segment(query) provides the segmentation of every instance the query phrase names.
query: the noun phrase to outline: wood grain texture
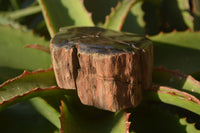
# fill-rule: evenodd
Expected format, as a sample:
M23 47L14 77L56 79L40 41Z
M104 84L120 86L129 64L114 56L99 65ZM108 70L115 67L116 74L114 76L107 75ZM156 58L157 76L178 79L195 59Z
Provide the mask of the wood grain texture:
M118 32L95 27L80 27L76 28L62 29L55 36L51 42L51 53L54 70L59 88L72 89L77 89L78 95L83 104L94 106L98 108L115 112L119 110L137 106L140 102L142 98L142 89L146 89L151 88L153 63L153 46L150 40L135 34L125 33Z

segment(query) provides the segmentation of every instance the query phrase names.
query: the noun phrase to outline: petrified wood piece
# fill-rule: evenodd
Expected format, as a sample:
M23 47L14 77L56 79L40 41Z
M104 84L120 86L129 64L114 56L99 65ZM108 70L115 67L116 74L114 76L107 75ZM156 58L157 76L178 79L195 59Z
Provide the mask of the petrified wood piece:
M134 107L139 104L142 98L142 89L146 89L150 88L152 79L153 57L153 46L150 40L135 34L118 32L95 27L79 27L77 28L62 28L51 41L50 49L56 78L59 87L67 89L77 89L78 95L83 104L95 106L95 107L114 112L125 108Z

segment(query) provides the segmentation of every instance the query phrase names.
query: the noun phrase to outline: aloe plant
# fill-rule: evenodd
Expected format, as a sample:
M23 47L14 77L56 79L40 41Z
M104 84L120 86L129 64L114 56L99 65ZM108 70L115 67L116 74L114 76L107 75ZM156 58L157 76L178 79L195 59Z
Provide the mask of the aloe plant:
M22 1L18 0L5 1L1 0L0 3L0 51L0 112L0 131L5 133L14 132L33 132L42 133L46 132L51 133L55 132L68 133L118 133L133 132L137 133L150 132L154 133L159 132L181 132L196 133L200 132L200 67L200 41L199 34L200 17L199 0L190 1L186 0L114 0L109 1L103 0L96 1L90 0L39 0L32 3L27 0ZM49 41L60 28L64 27L77 26L97 26L118 31L137 33L148 37L154 43L154 58L153 85L151 89L143 91L143 100L141 104L135 108L119 111L114 113L83 105L78 98L76 91L72 90L66 90L58 87L55 78L49 53Z

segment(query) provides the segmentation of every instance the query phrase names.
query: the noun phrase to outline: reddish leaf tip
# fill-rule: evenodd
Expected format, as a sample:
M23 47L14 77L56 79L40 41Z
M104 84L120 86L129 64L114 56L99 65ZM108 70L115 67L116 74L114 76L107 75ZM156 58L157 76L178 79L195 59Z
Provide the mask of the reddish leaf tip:
M53 71L53 70L52 66L51 68L44 70L38 70L31 72L25 70L22 74L14 78L8 80L1 84L0 87L1 88L9 83L10 83L14 81L24 77L24 76L38 73L42 72L46 72Z
M177 32L177 29L173 29L172 32Z
M186 31L188 32L192 31L189 27Z
M24 46L24 48L30 48L40 50L49 54L50 54L50 52L49 47L44 46L37 44L32 44Z
M175 76L179 76L183 78L186 78L188 76L186 75L181 73L177 70L169 70L162 66L160 66L153 69L156 71L161 71L168 72L174 75Z
M160 31L160 34L164 34L164 31Z
M171 95L179 97L179 98L194 102L195 103L200 105L200 100L195 97L192 95L183 91L178 90L170 87L164 86L159 86L159 87L156 85L152 87L152 91L156 91L160 93L171 94Z
M55 34L55 30L54 30L51 22L49 18L49 16L47 12L47 10L45 6L45 2L44 4L43 0L40 0L42 8L44 8L43 13L46 18L47 21L46 22L48 23L49 27L49 31L51 35L52 38Z
M19 98L22 97L23 97L23 98L29 94L36 92L41 92L45 91L54 90L61 89L59 87L55 86L49 86L51 87L43 88L35 88L25 93L18 95L17 95L13 97L8 100L6 100L1 96L0 98L4 101L0 102L0 105L14 101L14 100Z
M125 129L126 127L125 133L129 133L129 130L131 122L129 122L129 118L131 114L132 113L126 113L125 116L126 119L125 124Z

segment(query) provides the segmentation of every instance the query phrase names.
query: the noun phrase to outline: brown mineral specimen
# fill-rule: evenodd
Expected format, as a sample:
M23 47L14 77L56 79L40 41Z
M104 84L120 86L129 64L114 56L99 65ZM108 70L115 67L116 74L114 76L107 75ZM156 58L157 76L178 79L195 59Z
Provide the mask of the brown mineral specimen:
M94 106L98 108L115 112L119 110L134 107L139 104L142 98L142 89L147 89L151 87L153 62L153 46L150 40L135 34L118 32L95 27L78 27L76 28L64 28L59 31L51 41L51 55L56 78L59 87L67 89L77 89L78 95L83 104Z

